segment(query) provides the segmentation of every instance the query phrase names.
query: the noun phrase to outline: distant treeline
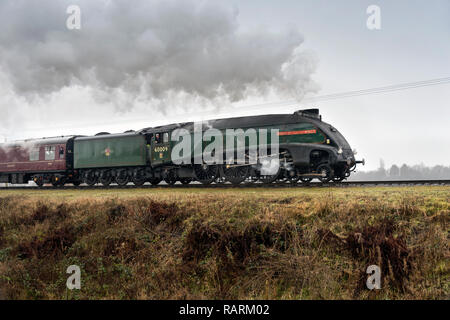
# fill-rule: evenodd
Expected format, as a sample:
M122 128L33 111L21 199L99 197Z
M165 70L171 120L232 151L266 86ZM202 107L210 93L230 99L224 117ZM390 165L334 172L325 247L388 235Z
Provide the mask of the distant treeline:
M409 166L405 164L401 166L393 165L389 168L384 168L384 162L380 160L380 166L377 170L369 171L355 171L348 180L367 180L371 181L376 180L403 180L436 179L450 179L450 166L437 165L433 167L429 167L422 165Z

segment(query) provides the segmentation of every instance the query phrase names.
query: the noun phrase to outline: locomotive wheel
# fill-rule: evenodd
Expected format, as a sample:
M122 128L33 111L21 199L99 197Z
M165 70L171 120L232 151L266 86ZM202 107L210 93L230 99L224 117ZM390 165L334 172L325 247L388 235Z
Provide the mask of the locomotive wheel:
M310 178L300 177L300 181L305 184L309 184L312 180L312 178Z
M300 178L298 175L298 173L297 169L293 168L295 169L290 170L286 170L286 175L287 181L293 184L297 183Z
M341 182L346 178L343 176L334 176L333 179L334 182Z
M128 184L130 180L130 178L127 174L126 172L121 172L115 179L117 184L120 186L124 186Z
M260 175L259 179L262 183L269 184L274 182L279 178L281 171L281 165L277 171L278 172L272 175Z
M178 181L178 177L177 176L173 170L169 171L168 171L164 179L165 182L169 185L173 185Z
M275 182L278 178L278 174L274 175L261 175L259 179L262 183L269 184Z
M271 168L272 166L272 162L273 160L270 161L270 165L268 169L263 166L267 166L267 163L262 166L258 172L260 181L265 184L269 184L274 182L282 176L281 160L280 158L276 172L274 169L276 168ZM271 173L273 171L275 172L272 174L268 174L266 173ZM269 171L270 169L270 172L266 172Z
M233 184L237 185L246 180L247 177L249 176L250 168L249 166L240 166L228 167L227 169L226 165L225 165L220 167L221 175L228 181Z
M147 179L143 176L141 171L137 171L133 177L132 180L133 184L137 186L141 186L144 185Z
M84 179L84 182L89 186L93 186L98 182L98 178L94 173L93 171L87 173Z
M215 183L218 184L223 184L227 181L225 177L221 174L220 176L216 178Z
M177 179L175 178L165 178L164 181L169 185L174 185L177 181Z
M113 179L113 177L112 176L108 174L109 175L103 176L99 179L100 184L101 182L102 184L102 185L106 187L110 185L112 183Z
M211 184L219 175L219 169L217 165L209 165L205 164L201 165L198 164L194 165L194 171L196 179L203 184Z
M194 180L191 178L181 178L180 181L182 184L186 185L192 182Z
M325 183L331 181L329 180L333 179L333 171L328 164L322 164L317 167L317 172L323 175L325 175L318 178L321 182Z
M149 182L153 185L157 185L163 180L160 178L152 178L148 180L150 181Z
M253 168L250 171L248 182L252 184L257 183L259 181L260 177L260 175L259 171Z
M133 177L132 181L134 185L139 186L141 186L145 184L146 180L145 178L139 177Z

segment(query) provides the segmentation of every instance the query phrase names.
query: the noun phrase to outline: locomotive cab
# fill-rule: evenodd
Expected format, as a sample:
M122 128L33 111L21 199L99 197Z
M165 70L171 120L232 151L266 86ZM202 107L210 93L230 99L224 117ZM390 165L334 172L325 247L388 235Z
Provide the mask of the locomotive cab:
M171 148L169 138L169 132L158 132L153 135L151 142L151 162L153 166L162 164L171 160L170 154Z

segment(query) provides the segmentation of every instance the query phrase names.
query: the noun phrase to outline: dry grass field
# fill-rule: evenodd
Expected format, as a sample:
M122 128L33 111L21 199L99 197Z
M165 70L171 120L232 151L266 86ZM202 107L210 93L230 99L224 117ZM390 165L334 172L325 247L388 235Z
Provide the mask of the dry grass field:
M449 245L450 187L441 186L425 187L405 187L280 189L143 189L121 190L22 190L0 191L0 298L9 299L449 299ZM380 266L382 273L381 290L369 291L366 287L366 267L372 264ZM81 267L82 288L74 291L66 290L66 267L74 264Z

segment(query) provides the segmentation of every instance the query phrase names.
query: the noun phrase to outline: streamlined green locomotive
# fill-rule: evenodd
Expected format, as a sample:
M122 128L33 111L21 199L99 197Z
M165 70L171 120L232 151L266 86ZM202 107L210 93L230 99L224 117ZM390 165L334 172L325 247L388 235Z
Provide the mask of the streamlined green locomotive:
M148 181L153 184L157 184L163 180L170 184L180 182L186 184L192 181L198 181L204 184L230 182L236 184L246 181L250 183L259 182L269 183L277 181L308 182L315 178L325 182L332 180L337 182L345 179L360 161L356 161L352 150L343 136L333 126L322 121L317 109L299 110L293 114L268 115L211 120L200 124L200 140L195 138L197 124L190 122L147 128L135 132L123 134L107 134L91 137L74 138L74 167L81 180L90 185L101 183L108 186L112 181L122 185L132 181L139 186ZM223 157L219 157L223 162L208 162L195 160L195 151L200 148L200 153L204 152L210 142L201 135L212 129L223 135L222 146ZM261 144L271 145L273 136L267 133L262 140L261 132L268 132L277 131L278 149L276 155L269 146L268 154L279 159L279 168L269 174L261 170L262 155L258 153ZM176 131L182 131L190 135L190 153L182 155L182 162L173 161L173 153L180 140L174 137ZM236 150L243 149L245 156L249 158L249 150L253 147L257 150L256 161L240 163L227 161L226 156L230 152L229 145ZM251 139L246 135L244 144L233 143L229 144L229 140L236 137L225 134L229 129L256 132L256 139Z
M27 171L18 181L34 180L39 185L50 182L55 186L61 186L66 183L94 185L99 183L105 186L115 183L122 185L132 182L136 185L142 185L147 182L156 185L163 180L170 185L179 181L185 185L195 180L204 184L229 182L235 184L243 183L301 182L307 183L316 178L323 182L333 181L338 182L348 177L358 163L365 162L355 160L354 153L345 139L333 126L322 121L318 109L307 109L288 114L265 115L212 120L200 123L188 122L148 128L119 134L100 133L95 136L77 136L68 138L64 151L69 156L54 161L65 162L65 171ZM9 181L12 172L3 172L0 166L0 181ZM14 165L14 157L8 158L6 153L5 169ZM275 160L277 164L274 168L266 171L265 166ZM34 150L29 147L32 140L27 140L27 150ZM45 139L39 139L39 145L45 145ZM22 158L28 158L24 148ZM29 163L35 160L30 153ZM209 159L204 158L209 153Z

